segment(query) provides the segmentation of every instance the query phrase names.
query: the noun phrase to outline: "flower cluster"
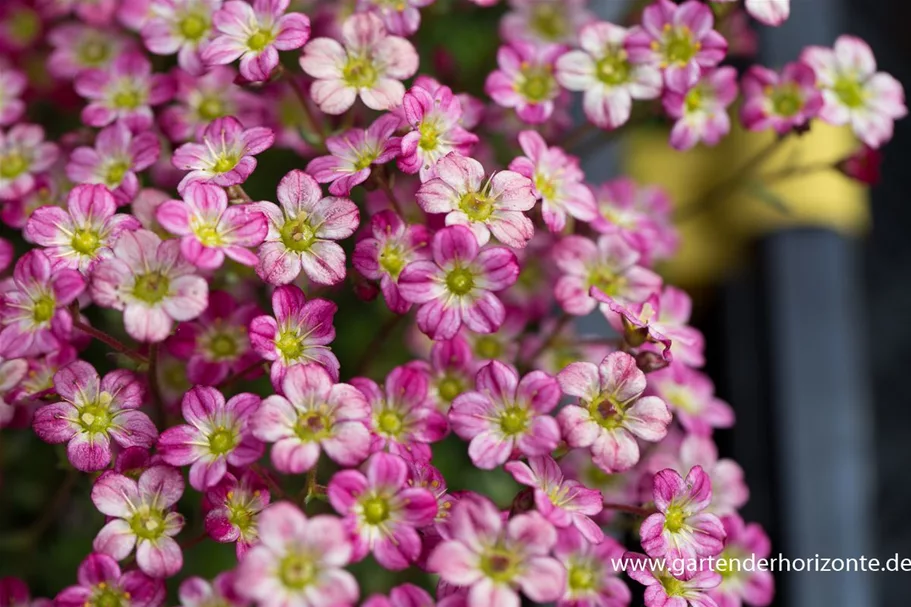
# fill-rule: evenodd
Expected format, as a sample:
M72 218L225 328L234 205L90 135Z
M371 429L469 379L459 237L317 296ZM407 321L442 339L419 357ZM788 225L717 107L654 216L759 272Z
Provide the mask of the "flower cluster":
M871 49L858 38L843 35L832 48L810 47L782 69L725 65L729 48L743 48L733 24L747 15L772 26L788 18L788 0L655 2L621 24L598 20L581 0L510 0L500 23L501 40L471 96L454 54L435 56L436 71L419 62L433 51L414 34L426 26L430 40L448 28L447 3L422 0L292 3L288 0L116 0L12 2L0 9L0 216L10 240L0 239L0 426L59 454L74 486L82 487L94 542L52 603L58 607L162 607L166 580L177 577L182 607L355 606L518 606L522 599L565 606L629 606L633 592L611 559L765 556L770 550L765 533L736 514L749 498L741 467L719 455L712 433L735 423L733 409L718 397L706 371L703 334L691 324L691 299L656 273L655 263L675 256L679 242L666 193L626 178L595 184L584 168L577 137L630 125L641 115L666 117L670 146L679 150L718 143L730 132L735 101L744 129L797 137L817 121L850 127L866 148L827 167L863 180L906 109L901 84L877 68ZM644 568L627 574L644 586L647 607L768 605L773 595L772 579L763 573L723 576L708 568L681 573ZM185 552L200 542L232 543L230 562L211 581L198 577ZM349 566L381 568L388 587L370 597ZM14 605L37 604L19 579L0 579L0 597ZM638 517L642 556L615 540L630 524L621 517ZM602 334L578 335L574 319L592 314L604 321ZM436 589L405 583L417 570L439 576ZM571 133L570 104L579 96L587 122ZM496 0L474 0L473 18ZM51 121L48 106L69 116ZM48 74L32 78L41 59Z

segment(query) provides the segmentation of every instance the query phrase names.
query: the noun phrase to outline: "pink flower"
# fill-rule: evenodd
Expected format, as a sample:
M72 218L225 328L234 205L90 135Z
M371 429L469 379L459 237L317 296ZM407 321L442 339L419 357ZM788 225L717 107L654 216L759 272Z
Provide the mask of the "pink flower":
M823 106L823 96L816 87L816 79L813 69L805 63L794 62L786 65L780 74L766 68L756 65L752 66L744 76L742 85L745 98L741 111L741 117L744 124L749 130L758 131L772 128L781 135L793 129L804 126L811 119L817 116Z
M341 32L344 46L332 38L316 38L305 47L300 62L302 69L315 80L310 89L311 96L323 112L334 115L343 113L351 107L359 95L366 107L377 110L388 110L401 104L406 89L400 81L414 75L418 67L419 59L414 46L406 39L388 34L382 20L372 13L356 13L345 20Z
M525 156L516 158L510 163L509 168L533 181L535 197L542 199L542 213L545 223L552 232L561 232L565 226L567 214L581 221L589 222L597 218L597 210L592 192L584 182L584 173L579 166L578 158L568 155L560 147L548 147L544 139L536 131L522 131L517 138Z
M161 578L174 576L184 566L181 548L173 538L184 527L184 517L172 509L184 493L184 481L179 471L169 466L156 465L143 472L136 481L117 472L108 472L99 477L91 490L91 499L100 512L111 519L99 532L93 543L94 550L108 555L118 561L125 560L136 548L136 562L141 571L152 577Z
M255 205L247 204L229 206L225 189L202 182L191 182L184 187L181 193L184 200L167 200L156 208L156 216L160 224L168 231L180 237L180 250L185 260L202 269L217 269L223 264L226 256L242 265L255 266L259 258L246 247L258 247L263 241L267 232L267 220Z
M820 111L820 118L831 124L840 125L850 124L856 136L871 147L878 148L891 139L894 127L892 122L907 115L903 87L895 78L883 72L878 72L876 62L869 45L861 39L848 35L837 38L833 49L814 46L806 47L801 56L801 61L811 67L815 73L817 85L823 93L823 105Z
M147 448L152 446L158 435L157 429L145 413L137 410L142 404L143 388L133 374L125 370L114 370L101 379L91 365L82 361L76 361L57 371L54 377L54 387L61 401L41 407L34 415L33 427L37 435L46 442L53 444L67 443L67 456L73 466L82 471L90 472L105 469L111 461L111 439L124 448L136 446Z
M606 536L597 544L590 543L579 530L572 527L558 530L558 539L553 553L567 569L567 587L561 599L556 602L557 607L629 607L631 600L631 593L627 585L619 578L620 570L614 568L614 563L624 555L625 549L613 538Z
M212 19L218 35L202 50L202 60L209 65L229 64L240 57L240 74L249 81L266 81L279 63L278 51L285 51L301 48L310 37L310 22L308 17L301 13L286 13L290 0L254 0L252 5L240 0L228 0Z
M160 152L160 144L157 136L151 132L144 132L134 136L124 123L118 122L105 128L98 133L94 148L85 146L73 150L66 168L67 177L74 182L86 184L102 184L112 191L117 203L121 205L128 203L134 198L139 189L139 181L136 174L152 166L158 159Z
M197 576L188 577L179 585L178 596L180 603L180 607L209 607L214 604L221 605L225 607L245 607L248 603L240 597L235 590L235 573L231 571L226 571L217 575L211 583Z
M594 16L587 8L588 0L509 0L510 11L503 16L500 25L500 36L506 40L528 40L537 44L544 43L574 43L581 27L594 20ZM491 5L496 3L489 0L472 0L479 4Z
M719 573L706 569L687 574L689 579L682 579L674 576L669 569L650 566L651 561L644 555L638 553L626 552L623 557L630 562L640 561L640 564L630 564L627 571L629 576L645 586L644 602L646 607L664 607L672 605L676 607L719 607L707 592L721 584L722 577Z
M372 11L377 13L381 18L389 33L398 36L409 36L417 32L421 21L419 8L431 5L435 0L404 0L392 3L382 0L358 0L357 6L359 11Z
M52 600L43 598L32 598L28 586L21 579L14 577L2 577L0 580L0 607L51 607L55 604Z
M463 117L463 108L458 96L454 95L449 87L439 85L433 90L417 84L405 94L402 103L402 111L404 120L412 130L403 137L401 143L401 154L398 158L398 166L403 172L411 174L418 173L423 182L436 175L435 166L441 158L454 151L463 156L468 156L478 140L477 136L467 131L460 123Z
M247 466L260 458L263 453L263 444L253 436L249 421L260 406L261 398L251 393L240 393L226 401L221 392L214 388L205 386L195 386L184 397L181 404L183 418L190 423L170 427L162 433L158 440L158 448L163 460L169 464L180 467L190 465L189 478L191 486L199 491L203 491L216 485L226 474L228 465L239 467Z
M4 360L0 359L0 428L6 427L16 416L16 395L17 387L30 370L29 361L24 359Z
M420 329L433 339L449 339L456 335L462 325L475 332L484 334L495 332L503 322L505 314L504 304L493 294L512 285L518 277L519 269L515 254L504 247L491 247L481 250L473 233L466 227L457 225L442 229L434 235L431 247L433 259L412 261L403 269L398 281L399 291L404 299L421 306L417 314L417 322Z
M677 233L671 221L671 202L668 195L662 188L655 186L640 187L631 178L620 178L600 185L595 191L599 215L591 224L596 231L603 234L619 234L642 255L643 263L647 265L654 259L668 258L676 252L679 242Z
M702 69L714 67L724 59L727 49L727 41L714 29L714 18L710 7L696 0L689 0L679 5L667 0L658 0L644 9L642 16L642 25L631 30L626 40L626 48L633 63L649 62L663 70L665 84L671 90L684 92L698 82Z
M518 483L534 488L535 507L546 519L559 529L574 526L590 544L599 544L605 537L603 531L590 517L597 515L603 508L601 491L586 488L582 483L574 480L566 480L557 462L549 455L529 457L528 463L517 461L507 462L504 467Z
M339 518L328 515L319 515L308 518L295 506L288 502L279 502L263 511L259 519L260 542L247 551L236 570L235 588L242 597L253 601L260 607L274 607L293 604L303 607L353 607L359 595L358 585L352 574L342 568L352 560L352 544L347 531Z
M473 382L476 372L477 363L468 341L457 334L453 339L435 341L431 349L429 362L421 361L413 361L408 365L424 372L428 376L430 397L435 403L437 409L444 413L448 413L453 400L459 395L466 391Z
M431 524L437 515L437 500L428 489L408 486L408 467L404 459L393 454L379 452L372 455L364 465L364 473L352 469L339 471L332 477L327 489L328 498L334 509L345 517L344 522L353 535L354 547L353 560L360 560L369 552L373 553L379 564L388 570L403 570L417 559L421 551L421 540L416 529Z
M561 239L553 249L553 256L557 267L562 274L554 286L555 295L562 308L568 313L576 315L586 315L594 310L599 302L589 294L594 288L623 303L644 301L651 294L661 288L661 277L638 264L640 256L620 234L601 235L596 242L581 236L568 236ZM601 304L604 310L608 309L607 304Z
M149 16L142 27L141 33L146 49L157 55L169 55L178 54L178 66L190 73L201 76L206 69L199 55L212 37L212 26L213 14L221 8L223 0L151 0L148 10Z
M554 65L558 58L567 51L562 45L536 45L527 41L514 40L506 46L501 46L497 54L498 69L489 75L485 84L485 92L500 106L515 109L519 119L531 124L539 124L545 121L552 115L554 108L554 101L561 91L554 74Z
M367 230L359 240L352 255L352 262L356 270L370 280L379 280L381 289L387 305L394 312L402 314L410 310L411 304L401 296L398 286L398 278L406 265L416 260L425 260L430 258L429 242L430 236L426 226L419 224L412 225L406 224L394 211L384 210L372 216Z
M309 279L319 284L335 285L345 278L345 252L335 241L350 237L356 230L360 219L357 206L346 198L322 197L322 192L316 180L305 172L295 169L283 177L278 186L277 195L280 206L266 202L255 203L255 207L267 217L268 231L259 253L259 260L256 270L260 278L273 285L283 285L291 282L303 271Z
M722 551L725 532L721 521L716 515L704 512L711 502L712 496L711 481L700 465L690 470L685 479L672 469L665 469L654 476L653 496L657 512L644 520L640 529L642 545L648 555L654 557L666 557L670 559L690 559L717 555Z
M272 463L278 471L290 474L299 474L315 468L322 449L334 461L343 466L359 465L370 453L370 437L369 426L370 408L363 394L351 384L336 383L322 365L312 364L295 364L288 369L280 385L281 393L267 397L250 422L254 436L267 443L274 443L271 453Z
M399 119L391 114L386 114L377 119L366 129L351 129L340 135L327 138L326 143L330 155L318 157L309 162L306 171L321 183L330 183L329 190L331 194L338 196L347 196L355 186L367 180L371 173L371 165L380 165L392 160L399 154L401 138L392 136L398 127Z
M274 141L274 134L271 129L264 127L256 127L245 129L236 118L228 116L214 119L204 130L201 143L187 143L175 150L172 160L173 165L180 170L188 171L177 188L181 191L188 183L200 181L223 187L244 183L258 164L254 156L271 147Z
M125 607L158 607L165 601L165 587L161 580L155 579L140 571L134 570L123 573L115 560L106 554L98 553L91 553L80 564L77 575L78 584L63 589L55 598L53 604L62 607L102 607L106 605L116 604Z
M730 119L726 109L737 98L737 71L731 67L722 67L706 72L694 86L684 93L668 90L663 100L664 107L668 114L676 120L670 138L671 145L677 150L689 150L701 141L710 146L716 145L730 130Z
M51 260L55 268L77 269L86 275L98 261L112 256L112 248L124 232L138 229L141 225L133 216L125 214L115 214L117 206L114 197L104 185L78 185L67 195L67 211L55 206L44 206L34 210L22 233L27 241L46 247L45 252Z
M771 604L774 594L774 576L768 571L744 571L743 561L750 558L761 559L768 558L771 552L771 541L758 523L745 524L740 515L732 514L721 518L726 534L725 546L717 562L726 564L721 583L708 593L719 607L741 607L744 603L756 607L764 607Z
M877 185L881 178L883 155L879 150L863 144L851 154L838 162L837 168L842 174L865 185Z
M4 201L21 197L29 193L35 185L35 174L48 169L58 157L59 149L56 144L44 141L45 134L42 127L33 124L17 123L6 132L0 129L0 200Z
M406 583L395 587L389 593L388 597L375 594L368 598L362 605L362 607L434 607L435 603L431 595L421 588L410 583Z
M69 339L72 328L72 314L66 309L85 289L85 279L75 270L58 270L52 273L52 265L46 254L39 249L29 251L16 262L11 284L7 285L0 301L0 355L7 359L45 354L59 348Z
M82 71L92 69L104 69L110 66L114 59L135 48L133 41L109 27L101 28L80 23L66 22L51 30L48 35L48 41L53 50L47 60L47 70L54 78L70 80L76 77Z
M485 607L490 606L517 607L520 603L519 590L534 602L543 603L555 601L562 596L566 583L566 571L561 563L548 555L557 540L556 529L537 512L521 514L504 521L496 507L486 498L472 496L459 501L452 510L450 526L452 537L435 548L428 559L428 570L438 574L447 583L467 588L466 607Z
M340 364L328 345L336 338L333 318L338 308L335 303L322 299L309 300L298 286L291 285L278 287L273 293L271 299L275 317L265 315L254 318L250 324L250 340L254 351L267 360L272 361L271 378L274 386L282 385L282 379L288 367L300 363L316 362L324 366L334 381L337 381Z
M152 107L168 101L174 94L174 83L169 76L162 74L153 74L150 62L140 52L128 51L117 56L108 67L86 70L78 74L74 83L77 93L90 101L82 111L82 120L89 126L102 127L120 119L135 133L147 130L153 123Z
M520 379L516 369L498 361L492 361L479 370L476 377L475 391L464 392L454 399L448 416L454 432L465 440L470 440L469 455L476 466L483 469L492 469L504 464L515 452L531 457L547 455L556 448L560 440L560 432L557 422L550 414L559 402L560 388L556 380L542 371L533 371Z
M25 102L20 98L27 86L28 80L22 72L0 65L0 126L7 126L16 123L25 112Z
M472 229L479 245L483 246L489 242L491 233L503 243L516 248L524 248L534 233L533 223L523 214L534 206L536 198L531 180L513 170L497 171L486 179L483 166L475 159L463 157L452 151L435 165L436 176L422 184L416 195L418 204L428 213L446 213L446 225L464 225Z
M671 416L666 405L660 398L642 395L646 387L645 374L637 368L634 357L622 352L615 352L606 356L599 366L586 362L574 362L556 376L564 394L579 398L578 404L568 405L561 410L557 417L565 439L571 448L590 448L595 464L605 472L610 474L627 470L638 462L640 454L637 438L650 442L658 442L665 437Z
M779 26L787 20L790 14L790 0L744 0L744 4L747 11L753 18L767 25L774 26Z
M211 291L208 306L196 321L179 324L173 337L168 343L168 350L180 359L187 360L187 377L193 384L215 385L225 380L231 372L240 372L251 367L261 357L252 351L248 334L250 323L254 317L261 315L261 309L254 303L239 304L230 294L222 291Z
M216 541L222 543L236 543L236 555L240 560L248 549L258 541L258 516L270 503L270 494L263 482L252 471L247 471L238 478L229 472L219 483L205 493L205 501L208 505L204 521L207 534Z
M668 367L650 375L650 389L670 406L676 414L679 421L688 432L709 437L714 428L728 428L734 424L734 412L728 404L714 396L714 384L709 377L680 363L673 363Z
M113 256L99 261L92 273L91 296L98 305L123 311L126 330L134 339L145 342L162 342L170 333L173 321L187 321L197 317L206 309L208 301L208 285L206 280L194 273L195 267L181 258L179 241L173 240L162 241L156 234L143 229L123 234L113 248Z
M642 100L657 98L661 94L662 80L660 69L650 62L632 62L624 46L628 29L600 20L583 26L579 35L581 50L573 50L561 56L556 63L556 78L560 85L571 91L584 91L583 107L586 117L599 128L614 129L626 123L630 117L633 99Z
M383 387L368 378L356 377L350 381L366 398L371 410L373 439L370 449L374 451L387 450L410 460L429 463L432 455L429 445L442 439L449 428L445 416L434 408L428 396L428 380L422 372L409 366L401 366L393 369L387 376Z

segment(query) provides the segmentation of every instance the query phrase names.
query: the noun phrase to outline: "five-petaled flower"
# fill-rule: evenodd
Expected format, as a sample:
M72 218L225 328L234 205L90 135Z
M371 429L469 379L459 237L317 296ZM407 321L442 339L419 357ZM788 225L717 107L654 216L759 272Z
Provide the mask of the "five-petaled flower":
M187 184L197 181L207 182L221 187L242 184L250 175L258 164L254 156L271 147L275 138L273 131L266 127L254 127L247 129L234 117L228 116L214 119L205 129L199 143L193 142L184 144L175 151L171 161L176 168L189 172L185 175L178 188L182 190Z
M105 553L93 552L84 559L78 568L77 577L78 584L63 589L54 599L53 604L63 607L158 607L165 599L165 587L161 580L153 578L138 570L123 572L115 560Z

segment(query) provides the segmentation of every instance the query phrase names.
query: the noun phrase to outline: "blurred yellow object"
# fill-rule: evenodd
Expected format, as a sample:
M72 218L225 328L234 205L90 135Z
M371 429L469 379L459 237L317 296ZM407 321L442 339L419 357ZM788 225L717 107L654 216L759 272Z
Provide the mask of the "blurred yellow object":
M641 184L656 184L666 188L682 218L679 223L682 241L680 254L662 270L670 279L685 284L702 284L716 279L741 257L746 247L756 236L787 227L804 226L825 226L849 235L859 235L869 227L868 188L832 169L818 168L834 164L860 147L850 130L815 122L811 131L801 136L791 135L767 154L776 138L772 132L750 133L738 127L716 148L701 146L687 152L678 152L670 148L666 130L642 128L632 132L625 143L624 170ZM760 154L765 158L748 171L743 170ZM811 172L801 173L800 167L817 167ZM763 175L773 177L767 184L762 179Z

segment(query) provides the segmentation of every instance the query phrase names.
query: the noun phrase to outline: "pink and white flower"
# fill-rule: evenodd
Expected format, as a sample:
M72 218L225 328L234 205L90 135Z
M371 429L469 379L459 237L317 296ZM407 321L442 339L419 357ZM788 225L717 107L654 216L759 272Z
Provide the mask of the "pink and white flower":
M570 447L590 449L595 464L608 474L628 470L639 461L640 453L637 438L650 442L658 442L666 436L671 417L666 404L659 397L642 395L646 387L645 375L636 365L635 358L623 352L615 352L608 355L598 366L587 362L574 362L556 376L564 394L579 398L578 403L565 406L557 416L566 442Z
M375 594L369 597L362 605L362 607L434 607L435 603L431 595L421 588L409 583L405 583L391 589L387 596Z
M632 62L624 46L629 30L605 21L600 21L583 25L579 35L581 49L568 52L557 60L555 76L560 85L571 91L584 91L583 106L586 117L599 128L615 129L629 121L633 100L655 99L660 95L662 88L662 76L657 66L648 61Z
M335 285L345 278L345 252L335 241L350 237L356 230L360 219L357 206L347 198L324 197L317 181L305 172L295 169L283 177L278 186L277 193L279 204L260 202L253 205L265 215L268 223L265 241L259 252L259 260L256 270L260 278L273 285L283 285L291 282L303 271L309 279L319 284Z
M405 0L394 2L389 2L385 0L358 0L358 10L375 12L380 16L389 33L398 36L409 36L417 32L421 21L419 8L431 5L435 0Z
M118 205L123 205L132 201L139 189L139 181L136 174L150 167L158 160L161 147L157 136L152 132L146 131L134 136L124 123L117 122L101 130L96 138L94 147L85 146L76 148L71 154L66 167L67 177L75 183L88 184L103 184L112 192Z
M202 143L187 143L175 150L172 160L174 167L189 172L182 180L178 187L180 191L189 183L200 181L223 187L240 184L246 181L257 165L255 156L272 146L275 138L272 130L266 127L255 127L247 129L233 116L214 119L205 129L202 136Z
M575 42L580 28L594 19L594 15L587 8L588 0L509 0L510 11L503 16L500 26L500 35L505 40L527 40L538 44L559 43L570 44ZM486 0L473 0L478 4L493 5L496 1Z
M431 247L433 259L412 261L403 269L398 281L399 291L404 299L421 306L417 314L417 322L420 329L434 340L453 338L463 324L472 331L484 334L495 332L505 320L505 308L494 293L514 284L520 271L515 254L505 247L489 247L482 250L471 230L463 226L457 225L442 229L434 235Z
M91 490L91 498L97 509L110 519L97 535L93 543L94 549L119 561L124 560L136 549L136 562L142 572L157 579L174 576L183 567L183 556L180 546L173 538L184 526L184 517L173 509L184 492L184 479L177 469L163 465L156 465L146 470L136 480L115 472L108 472L99 477Z
M555 100L560 92L560 87L554 73L555 63L567 50L563 45L536 45L532 42L516 40L500 48L497 54L498 69L490 74L485 83L485 92L500 106L515 109L518 117L523 121L532 124L541 124L553 114Z
M155 55L178 55L178 66L192 74L199 76L205 71L205 66L200 57L201 52L212 38L213 30L212 26L213 14L221 8L223 0L151 0L148 9L149 17L142 26L141 33L146 48Z
M505 521L501 514L489 500L478 496L462 499L453 507L450 520L451 537L437 546L428 558L428 570L438 574L445 583L467 588L466 607L485 607L489 606L518 607L520 603L519 591L533 601L540 603L556 601L562 596L566 585L566 571L561 563L548 555L557 541L557 531L537 512L520 514Z
M221 605L225 607L246 607L247 602L239 596L235 590L235 573L231 571L225 571L216 576L211 583L197 576L187 577L180 585L178 591L178 598L180 602L180 607L210 607L215 604Z
M710 436L714 428L728 428L734 424L734 412L728 404L715 396L714 385L708 376L681 363L673 363L668 367L651 374L649 385L651 390L673 409L679 421L688 432L704 436Z
M274 443L271 452L271 460L278 471L289 474L299 474L311 470L317 463L321 451L325 451L329 458L342 466L359 465L370 454L370 406L362 393L354 386L344 383L335 383L327 371L319 364L296 364L288 369L280 385L281 393L268 396L250 422L254 436L267 443Z
M557 607L629 607L632 597L629 588L618 576L623 572L613 566L623 556L626 550L610 536L605 536L601 542L596 544L591 543L574 527L558 530L558 539L554 549L554 556L563 564L567 571L567 587L561 599L556 602Z
M0 428L6 427L16 416L16 406L15 397L10 395L15 393L14 391L30 370L29 360L24 359L4 360L0 359Z
M780 74L758 65L752 66L744 76L742 86L745 100L741 110L741 117L745 127L753 131L759 131L772 128L779 134L783 134L795 128L802 127L819 114L824 102L822 94L816 87L816 77L812 68L804 62L794 62L786 65Z
M354 549L352 560L361 560L369 551L384 568L391 570L405 569L418 558L421 552L421 539L416 529L432 524L437 514L438 508L436 497L426 488L408 486L408 465L404 459L394 454L379 452L373 454L364 465L364 472L350 469L337 472L332 478L327 488L328 499L337 512L344 516L344 523L353 535Z
M16 123L25 112L25 102L20 98L27 87L28 81L25 75L19 71L0 64L0 127Z
M891 139L894 129L893 122L907 115L903 86L889 74L877 71L876 60L868 44L859 38L845 35L838 38L832 49L814 46L809 47L802 52L801 61L811 67L815 73L817 86L822 90L823 100L820 116L826 122L837 125L850 124L856 136L871 147L878 148Z
M47 60L47 70L55 78L71 80L84 70L109 68L114 59L135 48L133 41L111 28L100 28L81 23L65 22L50 31L48 35L48 41L53 50Z
M324 607L330 605L341 607L353 607L360 592L354 576L343 568L352 560L352 543L347 530L338 518L330 515L319 515L309 518L290 502L279 502L262 511L259 521L260 541L245 554L236 571L235 588L242 597L253 601L260 607L276 607L293 604L303 607Z
M54 387L61 401L41 407L34 415L33 427L37 435L46 442L53 444L67 443L68 459L77 470L89 472L105 469L111 461L111 438L121 447L151 447L158 436L157 429L145 413L138 410L142 404L143 388L135 376L127 370L115 370L100 378L92 366L82 361L76 361L57 371L54 377Z
M575 480L566 480L557 462L549 455L529 457L528 463L517 461L507 462L504 467L516 481L534 489L534 500L537 510L558 529L573 527L579 531L588 543L599 544L605 539L603 531L591 518L601 512L603 508L601 491L586 488L583 484Z
M744 6L751 17L767 25L774 26L779 26L787 20L790 14L790 0L744 0Z
M248 549L258 541L258 516L270 503L270 494L262 480L249 470L236 477L229 472L216 486L208 490L205 494L206 511L204 523L208 536L220 543L236 543L236 554L240 560Z
M86 284L82 275L73 269L60 269L52 272L52 263L41 249L29 251L17 261L11 283L6 284L0 300L0 356L8 359L45 354L59 348L69 340L72 329L72 316L67 307L84 291Z
M640 561L640 563L630 565L627 570L629 576L645 586L644 601L646 607L664 607L670 605L677 607L719 607L707 592L721 584L722 576L718 573L708 569L702 569L694 573L686 573L687 578L675 577L669 569L649 566L650 559L643 554L628 552L623 557L631 562Z
M711 481L700 465L690 470L685 479L672 469L665 469L654 476L653 495L655 506L658 511L645 519L640 528L641 543L647 554L652 557L665 557L670 560L679 559L691 559L718 555L723 549L725 531L721 521L716 515L703 511L711 504L712 494Z
M764 607L771 604L774 594L774 578L771 572L762 570L756 571L746 571L739 565L749 558L762 559L768 558L771 552L771 541L758 523L745 524L740 515L732 514L721 518L726 534L725 547L716 562L725 564L721 583L708 593L719 607L740 607L745 604L755 607Z
M276 288L271 299L275 317L264 315L253 318L250 324L250 339L253 349L265 359L272 362L270 375L274 386L282 386L282 378L289 367L299 363L315 362L324 366L335 382L338 378L340 364L328 345L336 338L333 318L338 308L335 303L322 299L309 300L298 286L287 285Z
M88 273L99 260L112 256L112 248L123 233L138 229L140 225L136 218L127 214L115 214L117 207L114 197L105 185L78 185L67 195L67 211L55 206L43 206L34 211L25 226L23 233L26 240L45 247L45 252L51 260L55 268L77 269L84 274Z
M366 129L351 129L340 135L327 138L325 143L330 155L317 157L309 162L306 171L321 183L329 183L329 193L338 196L348 196L353 188L367 180L371 173L371 166L384 164L392 160L399 154L401 147L401 138L392 136L399 126L399 119L390 113L377 119Z
M568 155L560 147L549 147L541 135L534 131L522 131L518 137L519 143L525 155L515 159L510 163L509 168L533 181L535 197L542 199L542 213L545 223L552 232L561 232L565 226L567 214L580 221L590 222L597 217L597 210L593 194L584 181L584 173L579 166L578 158Z
M405 266L415 260L425 260L430 258L430 236L426 226L420 224L408 225L394 212L387 209L372 216L368 228L359 239L352 255L352 262L356 270L368 279L380 281L380 287L388 307L394 312L402 314L410 310L411 304L401 296L398 286L398 279Z
M405 90L401 80L409 78L417 71L419 60L414 45L399 36L389 35L381 19L374 12L352 14L342 25L342 43L330 38L323 37L312 40L305 47L300 62L302 69L315 80L310 89L311 96L323 112L335 115L343 113L351 107L358 96L368 108L383 111L401 105Z
M416 195L417 201L423 210L429 213L445 213L446 225L463 225L469 227L481 246L489 243L491 233L503 243L516 248L524 248L534 233L532 221L523 214L533 207L536 199L532 180L512 170L498 171L486 178L483 166L475 159L463 157L452 151L435 165L436 176L422 184Z
M191 182L184 187L181 193L183 200L167 200L157 207L156 216L160 225L170 232L180 237L180 250L185 260L202 269L217 269L223 264L226 256L242 265L255 266L259 257L247 247L258 247L263 241L267 233L267 222L265 216L254 204L230 205L224 189L204 182Z
M209 65L224 65L240 58L239 70L242 76L251 81L266 81L279 63L278 51L287 51L299 48L306 43L310 35L310 20L305 14L294 12L286 13L291 0L253 0L252 5L242 0L227 0L211 20L217 33L212 41L206 45L202 52L202 61Z
M220 390L206 386L195 386L182 398L181 409L184 420L190 423L170 427L161 434L158 440L158 450L165 463L180 467L190 465L189 478L191 486L199 491L205 491L220 482L227 472L227 466L243 467L255 462L263 455L264 445L253 435L249 422L260 406L261 398L251 393L240 393L226 401Z
M90 290L95 304L123 311L126 330L134 339L145 342L161 342L170 334L173 321L190 321L204 311L208 302L208 282L195 273L195 267L181 258L179 241L171 240L163 241L153 232L141 229L123 234L113 247L112 257L101 260L94 268Z
M701 141L710 146L714 146L730 132L730 119L726 108L737 98L737 71L731 67L721 67L706 72L694 86L684 93L668 90L663 99L664 108L669 115L676 120L671 132L670 143L676 150L689 150Z
M133 570L123 573L115 560L106 554L100 553L90 553L80 564L77 574L78 584L65 588L55 597L53 604L62 607L101 607L114 604L124 607L157 607L165 601L165 587L161 580L153 578L138 570Z
M463 116L463 108L459 97L455 95L449 87L443 86L432 87L431 83L425 82L427 87L416 84L405 94L402 104L402 112L404 120L412 130L401 139L401 152L397 162L402 171L410 174L419 173L421 181L426 181L435 175L434 169L437 162L451 152L456 152L462 156L468 156L478 140L477 136L467 131L460 123Z
M665 84L671 90L684 92L697 83L703 69L716 66L724 59L727 49L727 43L723 36L713 29L714 17L710 7L696 0L689 0L679 5L669 0L658 0L645 8L642 14L642 24L630 31L625 44L631 61L638 63L649 62L663 70Z
M599 302L590 294L595 288L621 303L642 302L661 288L661 278L653 272L639 265L640 254L619 234L598 236L597 242L582 236L571 235L561 239L553 249L553 256L557 267L562 274L557 280L554 289L557 300L566 312L575 315L586 315L594 310ZM608 305L601 303L602 310L608 310Z
M90 102L82 111L82 120L89 126L102 127L120 119L135 133L145 131L152 125L153 119L152 107L170 100L174 92L174 84L170 76L163 74L153 74L151 64L145 56L136 51L127 51L113 59L109 66L82 71L77 76L74 83L75 91Z
M530 457L549 455L560 443L560 431L557 422L550 414L558 404L560 397L560 386L554 378L541 371L533 371L521 378L515 369L498 361L492 361L478 371L474 391L463 392L453 400L448 416L454 432L463 439L470 441L468 453L475 466L484 469L493 469L505 463L512 456L522 454Z
M431 349L429 362L421 361L412 361L409 365L422 371L428 376L430 397L441 412L448 413L453 400L468 389L473 382L476 372L477 363L469 343L464 337L458 335L451 339L435 341Z
M631 178L620 178L600 185L595 191L599 215L591 224L596 231L603 234L619 234L639 252L645 265L649 265L652 260L668 258L675 253L679 245L679 238L671 220L671 201L666 191L657 186L639 186Z
M429 399L427 378L422 372L410 366L401 366L393 369L386 378L382 386L367 378L355 377L350 381L366 398L371 410L371 428L373 436L370 450L374 452L386 450L412 461L429 462L432 455L429 445L442 439L449 429L445 416L437 410Z
M17 123L6 132L0 129L0 200L6 201L24 196L34 188L36 174L49 168L56 160L60 151L56 144L44 141L45 133L42 127L33 124Z

